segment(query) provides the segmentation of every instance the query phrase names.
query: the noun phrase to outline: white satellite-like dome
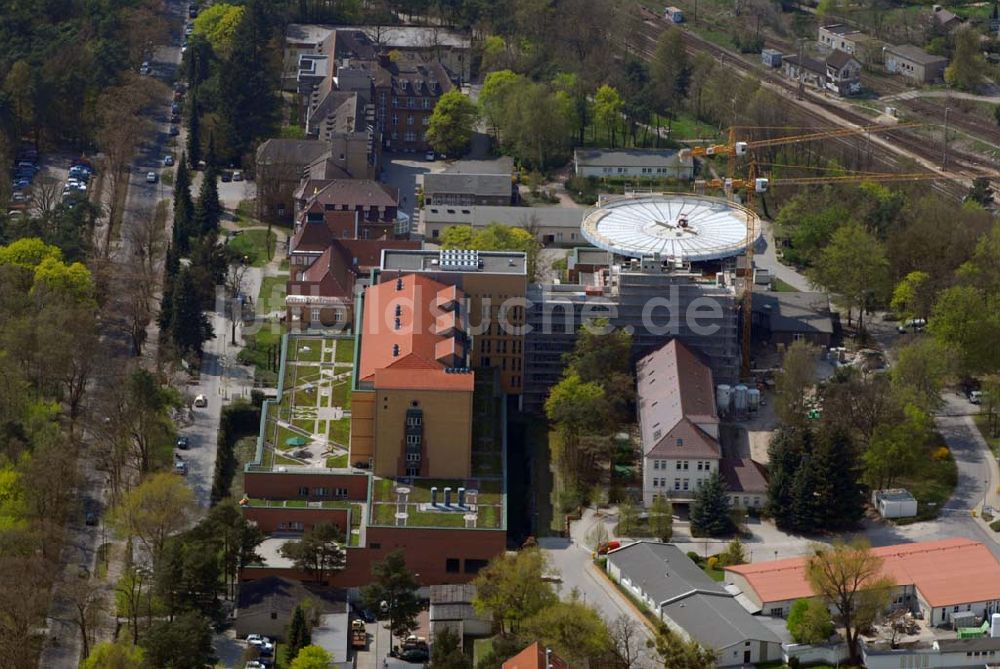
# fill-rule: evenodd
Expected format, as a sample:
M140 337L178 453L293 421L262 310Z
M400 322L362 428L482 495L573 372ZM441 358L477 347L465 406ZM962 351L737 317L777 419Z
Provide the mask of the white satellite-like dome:
M618 255L630 257L658 256L664 259L687 262L717 260L741 254L746 249L748 225L752 228L751 238L755 243L761 233L756 215L749 209L723 199L689 194L663 194L615 199L588 212L582 224L582 234L591 244Z

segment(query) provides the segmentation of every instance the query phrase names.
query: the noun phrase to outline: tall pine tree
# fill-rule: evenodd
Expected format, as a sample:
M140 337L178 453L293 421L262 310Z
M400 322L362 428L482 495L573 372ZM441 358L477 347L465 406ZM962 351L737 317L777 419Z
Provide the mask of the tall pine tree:
M311 633L301 602L294 610L293 615L290 621L287 634L288 649L285 656L292 657L296 656L301 649L311 644Z
M708 478L697 492L690 508L690 517L692 532L701 536L721 536L733 533L736 528L731 516L731 506L725 485L717 471Z
M196 93L192 93L190 103L188 126L187 145L187 152L190 157L191 164L196 167L201 158L201 135L199 106Z
M802 459L804 432L792 427L782 426L773 433L768 449L769 461L769 473L767 511L779 527L784 528L791 527L793 523L794 501L793 488L795 477Z
M817 491L823 503L824 516L823 521L823 530L845 530L854 528L862 518L864 511L864 499L862 487L860 483L861 471L857 447L850 435L843 430L828 426L824 426L818 435L814 461L822 478Z
M186 155L182 154L178 164L175 180L174 197L173 246L179 255L186 255L190 248L190 237L192 233L192 227L194 207L190 190L191 184L191 178Z
M204 342L214 337L213 328L207 317L202 311L199 297L190 272L187 268L182 268L177 275L173 292L171 318L169 328L172 340L178 352L183 355L193 353L198 355L202 353Z
M194 210L194 223L193 227L198 235L204 235L218 230L223 209L219 200L217 172L212 168L208 168L204 174L198 200Z

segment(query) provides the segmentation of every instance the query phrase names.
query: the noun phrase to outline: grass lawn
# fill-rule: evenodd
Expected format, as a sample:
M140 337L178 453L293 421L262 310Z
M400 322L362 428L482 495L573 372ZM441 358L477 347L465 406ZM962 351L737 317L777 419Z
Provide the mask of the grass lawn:
M333 386L331 399L332 405L347 409L351 409L351 392L349 378L338 382Z
M242 498L244 493L244 467L246 463L253 461L256 453L257 436L248 436L238 440L234 448L234 454L237 461L237 465L231 486L230 493L233 499L238 500Z
M284 310L286 292L288 278L286 274L282 276L273 276L264 277L261 286L259 294L257 299L258 311L263 314Z
M350 418L343 418L342 420L330 421L328 435L329 440L345 447L349 446L350 442ZM344 464L338 466L346 466L347 454L344 455Z
M715 581L720 582L724 580L724 570L717 568L709 568L706 563L702 568L707 575Z
M260 224L255 217L256 207L255 200L247 199L239 202L234 213L234 218L238 227L247 227Z
M934 460L931 455L944 441L939 438L932 441L932 445L924 456L918 460L913 472L895 479L892 485L907 489L918 500L918 515L914 518L900 520L904 523L933 519L938 515L940 509L952 494L957 483L958 476L956 463L951 455L945 460Z
M775 292L799 292L798 290L789 284L782 280L776 277L772 279L771 289Z
M289 357L296 361L311 362L320 362L322 357L323 343L321 339L296 339L294 349L294 356ZM303 370L299 370L300 376Z
M344 468L348 466L348 454L344 453L339 455L327 457L325 463L327 468Z
M266 230L253 229L244 231L238 236L229 238L228 246L237 253L246 257L251 265L255 267L261 267L268 262L267 251L269 247L273 255L276 245L276 235Z
M353 363L354 355L354 343L352 340L344 339L336 339L335 362L346 363Z
M661 125L665 130L669 125L670 131L670 138L676 141L682 140L701 139L717 140L723 137L716 126L699 121L692 115L685 112L677 115L672 121L664 117L659 120ZM655 119L653 125L655 126Z
M305 132L302 127L295 125L283 125L279 131L279 137L289 139L305 139Z

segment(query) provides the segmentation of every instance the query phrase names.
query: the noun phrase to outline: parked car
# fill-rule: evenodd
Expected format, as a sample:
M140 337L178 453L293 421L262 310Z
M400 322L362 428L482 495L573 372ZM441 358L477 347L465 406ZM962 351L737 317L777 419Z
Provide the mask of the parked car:
M163 159L163 165L169 167L174 165L174 157L170 154L166 154Z
M225 183L231 182L232 180L232 176L231 172L227 171L223 171L221 174L221 181Z
M174 473L181 475L186 475L187 471L187 464L182 461L176 461L174 467Z
M266 643L271 643L271 639L265 636L258 634L250 634L246 637L246 641L249 646L259 646Z
M237 170L232 173L232 181L237 182L243 181L243 176L241 170Z
M429 661L429 654L427 650L422 648L412 648L403 650L396 656L405 662L412 663L423 663Z
M179 135L179 130L177 126L176 125L172 125L169 130L169 135L171 136L175 136Z
M897 331L901 334L908 332L921 332L926 328L927 322L925 319L911 319L906 321L897 327Z
M141 75L147 76L152 73L152 69L150 63L147 61L141 64L139 71Z
M190 442L188 436L179 436L176 441L176 447L181 450L188 450L190 446Z
M98 515L96 511L92 509L85 510L85 524L88 526L96 526L98 523Z
M158 179L157 175L154 171L149 171L146 176L146 182L152 184L156 183Z
M204 394L200 394L195 397L194 403L194 407L198 408L202 408L207 407L207 399Z
M427 151L425 155L425 159L428 161L433 161L436 159L436 155L434 151Z
M969 401L973 404L980 405L982 402L982 391L978 390L972 390L968 395Z

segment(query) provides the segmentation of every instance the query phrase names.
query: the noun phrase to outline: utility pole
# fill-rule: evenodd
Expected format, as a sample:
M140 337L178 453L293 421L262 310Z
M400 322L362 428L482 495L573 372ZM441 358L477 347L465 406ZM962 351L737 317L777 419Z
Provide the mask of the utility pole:
M950 108L946 106L945 111L944 134L944 144L942 165L943 169L947 167L948 159L948 144L949 140L948 133L949 118Z

